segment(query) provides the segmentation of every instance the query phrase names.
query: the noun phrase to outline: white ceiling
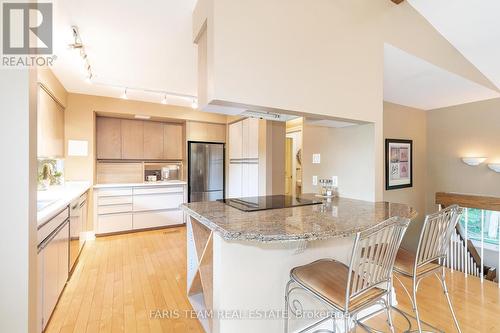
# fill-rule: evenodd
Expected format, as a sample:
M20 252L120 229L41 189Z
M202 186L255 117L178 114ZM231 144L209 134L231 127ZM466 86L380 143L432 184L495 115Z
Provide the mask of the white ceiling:
M123 0L54 0L54 53L58 56L53 69L56 75L68 91L103 96L118 97L123 93L121 89L86 83L81 59L78 52L67 47L73 40L71 30L72 25L78 26L95 77L94 81L107 84L173 92L191 95L197 95L196 70L196 50L192 40L191 16L196 0L151 0L146 2ZM157 102L161 101L162 95L128 90L129 98ZM178 98L170 98L167 103L190 106L192 101Z
M494 84L500 88L500 0L482 0L478 1L468 0L408 0L411 5L434 26L434 28L448 40L453 46Z
M390 102L427 110L455 105L482 100L500 97L499 93L434 65L401 50L389 44L384 44L384 100Z
M133 87L192 95L197 95L196 49L192 41L191 17L196 0L151 0L147 2L123 0L54 0L55 27L54 32L54 49L58 58L53 68L56 75L70 92L113 97L118 97L123 94L123 87ZM500 21L497 17L500 10L500 0L407 0L418 11L475 66L500 89ZM384 100L424 109L431 109L491 98L498 97L498 93L435 66L395 48L386 46L384 61ZM85 83L83 67L78 52L67 47L72 42L71 25L78 25L95 77L93 84ZM163 95L128 89L129 99L157 102L161 101ZM168 104L190 106L193 101L169 96ZM97 83L101 83L120 87L110 87Z

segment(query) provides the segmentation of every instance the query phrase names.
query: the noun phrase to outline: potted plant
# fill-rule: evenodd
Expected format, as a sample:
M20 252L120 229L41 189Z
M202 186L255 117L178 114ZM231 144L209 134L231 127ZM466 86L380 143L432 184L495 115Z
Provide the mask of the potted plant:
M51 183L52 169L52 165L48 163L45 163L42 168L39 181L40 186L40 190L47 190Z

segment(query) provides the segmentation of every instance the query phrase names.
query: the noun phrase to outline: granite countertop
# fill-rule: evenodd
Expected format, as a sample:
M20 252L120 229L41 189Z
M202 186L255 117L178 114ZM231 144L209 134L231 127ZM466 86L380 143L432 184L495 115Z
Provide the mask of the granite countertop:
M50 201L51 203L37 212L37 221L38 227L40 227L59 213L73 201L90 189L90 182L74 182L67 182L61 186L52 186L47 190L37 192L37 201Z
M277 241L304 240L317 240L350 236L356 233L382 224L392 217L398 217L404 219L412 219L416 217L417 213L413 208L407 205L387 202L372 202L343 198L333 198L325 201L321 204L306 206L250 212L244 212L229 206L221 202L197 202L182 205L183 210L211 230L218 233L226 240L250 240L266 242ZM307 197L313 195L301 195Z
M101 188L105 188L124 187L137 187L158 186L166 186L183 185L187 185L187 181L177 180L174 180L170 181L162 181L152 182L130 183L119 183L101 184L97 184L92 187L97 189Z

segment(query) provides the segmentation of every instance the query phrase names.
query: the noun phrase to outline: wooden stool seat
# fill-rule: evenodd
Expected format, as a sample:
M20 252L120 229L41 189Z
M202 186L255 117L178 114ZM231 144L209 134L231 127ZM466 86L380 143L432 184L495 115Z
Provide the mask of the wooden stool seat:
M397 254L396 259L394 266L394 270L398 273L411 277L413 276L413 271L415 266L415 262L416 254L402 248L400 248ZM431 262L424 265L417 267L417 277L427 273L440 269L441 266L436 263Z
M321 295L325 298L335 307L342 311L345 311L347 285L349 268L345 265L334 260L322 259L303 266L292 269L291 274L295 281L311 291ZM370 303L379 298L386 293L386 289L377 288L373 288L357 297L351 297L348 308L354 311Z

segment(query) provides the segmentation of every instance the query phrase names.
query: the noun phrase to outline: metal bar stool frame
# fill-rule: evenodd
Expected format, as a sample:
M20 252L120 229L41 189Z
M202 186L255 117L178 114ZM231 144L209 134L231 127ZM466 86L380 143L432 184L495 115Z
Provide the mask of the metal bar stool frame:
M420 282L427 276L434 275L439 280L446 298L457 331L461 333L460 327L450 299L445 277L445 271L444 262L448 254L449 244L453 232L459 220L462 210L458 205L452 205L438 212L426 216L420 234L414 262L412 274L394 267L394 277L400 283L410 300L418 327L418 330L411 330L411 324L406 332L417 332L422 333L422 326L419 313L417 299L417 293ZM410 293L397 274L407 277L412 279L412 293ZM430 264L434 264L438 263L438 267L431 269L426 269L423 273L419 273L418 270ZM397 308L392 307L397 311L406 317L408 314ZM436 330L438 329L426 323L425 324ZM406 318L409 323L411 322Z
M333 309L335 313L343 315L344 332L350 332L350 318L354 318L360 311L378 303L383 305L387 314L387 321L392 332L394 332L391 314L392 274L394 263L401 241L411 219L392 217L379 225L364 231L356 233L348 267L347 287L345 291L345 303L343 308L330 301L327 297L305 284L295 276L294 271L297 267L290 271L290 280L286 286L285 293L284 332L288 333L289 325L289 308L294 315L297 309L290 307L290 294L295 290L299 289ZM378 288L384 292L353 311L348 308L352 301L365 295L374 288ZM333 319L333 331L321 330L316 332L336 332L336 317L332 314L296 332L301 333L309 330L328 320ZM311 264L323 261L330 261L347 266L332 259L321 259ZM295 283L297 287L289 288Z

